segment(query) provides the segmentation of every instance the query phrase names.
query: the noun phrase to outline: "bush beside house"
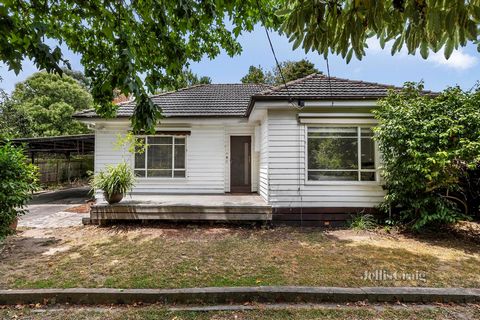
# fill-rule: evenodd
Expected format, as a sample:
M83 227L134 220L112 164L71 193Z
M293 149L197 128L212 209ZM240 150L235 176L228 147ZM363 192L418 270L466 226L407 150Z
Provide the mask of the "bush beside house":
M380 101L379 109L374 112L380 123L375 131L379 147L383 155L385 183L387 194L381 208L390 214L389 219L393 222L400 222L416 230L428 225L453 223L470 215L478 215L480 195L479 187L480 147L480 91L465 92L458 88L451 88L436 96L421 95L422 84L407 83L402 92L391 92L388 97Z
M38 173L37 167L29 163L23 152L22 148L13 146L9 142L0 147L0 239L12 232L11 226L16 220L18 216L25 213L24 207L30 199L33 191L37 189Z

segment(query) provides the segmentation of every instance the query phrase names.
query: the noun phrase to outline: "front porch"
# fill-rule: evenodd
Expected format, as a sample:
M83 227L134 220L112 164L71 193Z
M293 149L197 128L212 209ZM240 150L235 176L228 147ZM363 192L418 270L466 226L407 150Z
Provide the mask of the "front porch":
M128 196L119 203L111 205L103 201L96 204L91 207L89 223L98 224L111 220L156 220L179 221L268 221L272 220L272 208L257 194L245 194L239 195L235 194L215 195L138 195Z

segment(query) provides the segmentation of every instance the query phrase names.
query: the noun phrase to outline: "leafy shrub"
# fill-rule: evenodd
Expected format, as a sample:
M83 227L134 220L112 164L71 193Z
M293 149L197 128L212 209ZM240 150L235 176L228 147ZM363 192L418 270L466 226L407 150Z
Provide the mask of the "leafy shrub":
M92 189L101 189L106 195L108 197L115 194L125 194L130 191L133 187L135 183L135 179L133 171L130 165L129 166L126 162L122 162L116 166L107 166L107 168L94 176L91 182Z
M1 238L11 233L10 226L15 219L20 215L26 212L24 208L27 203L31 198L31 193L38 188L38 171L37 167L29 163L23 152L22 148L13 146L9 143L0 146L0 238Z
M394 219L401 222L414 229L419 229L430 224L449 224L465 218L464 201L456 195L465 192L465 183L460 182L465 179L471 179L465 174L478 167L480 160L480 91L464 92L458 88L451 88L436 96L421 94L422 84L407 83L403 91L399 92L392 91L386 98L379 102L379 109L374 111L379 124L375 131L383 157L384 177L387 194L381 208L387 212L392 209Z
M358 230L371 230L376 228L377 224L376 220L373 215L369 214L360 214L356 215L350 220L349 225L351 229Z

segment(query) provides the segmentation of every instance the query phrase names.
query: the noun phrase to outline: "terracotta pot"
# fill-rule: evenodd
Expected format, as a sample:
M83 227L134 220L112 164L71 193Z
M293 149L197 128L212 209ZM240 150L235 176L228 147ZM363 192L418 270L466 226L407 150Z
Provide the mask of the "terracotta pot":
M104 193L105 200L110 204L114 204L120 202L123 198L123 194L119 193L113 194L108 197L106 193Z
M16 231L18 224L18 218L15 218L12 222L9 227L12 231Z

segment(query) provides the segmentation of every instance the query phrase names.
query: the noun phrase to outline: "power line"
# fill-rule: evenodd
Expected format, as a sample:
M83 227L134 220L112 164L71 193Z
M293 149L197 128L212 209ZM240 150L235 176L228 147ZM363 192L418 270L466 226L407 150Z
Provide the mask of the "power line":
M327 75L328 79L329 89L331 104L332 108L334 106L333 95L333 93L331 81L330 68L329 66L328 53L326 57L325 56L327 71Z
M269 43L276 65L278 69L283 82L290 100L293 98L290 94L289 88L288 87L279 62L276 55L267 27L265 23L265 19L260 5L258 0L256 0L257 6L259 11L260 17L262 23Z

